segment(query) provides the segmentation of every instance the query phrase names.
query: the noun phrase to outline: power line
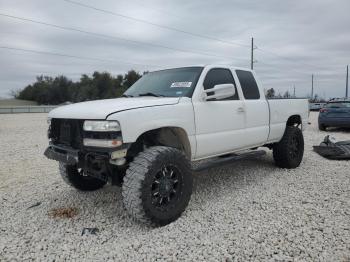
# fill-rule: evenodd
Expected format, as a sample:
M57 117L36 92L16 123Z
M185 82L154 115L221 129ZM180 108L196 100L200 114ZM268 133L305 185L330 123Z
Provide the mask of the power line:
M261 52L265 53L270 54L281 59L287 60L295 63L302 64L309 67L320 68L324 69L324 67L322 67L305 63L296 61L284 56L282 56L271 51L263 49L259 47L254 45L254 40L252 37L251 50L251 69L253 69L253 65L256 61L253 60L253 50L256 49ZM264 64L266 65L270 66L272 65ZM263 64L265 63L261 63Z
M254 68L254 63L258 62L254 60L254 51L256 48L254 45L254 39L252 36L251 41L251 62L250 60L251 64L251 70L255 69Z
M194 54L207 56L220 58L223 59L229 59L226 57L217 55L199 51L195 51L177 48L167 46L163 45L150 43L141 41L134 40L121 37L113 36L105 34L97 33L80 29L71 27L62 26L54 24L27 18L10 15L8 14L0 13L0 16L18 20L37 24L63 30L72 31L89 35L92 35L96 37L108 38L110 39L119 40L127 42L130 42L134 44L143 45L147 45L153 47L166 49L186 53L190 53ZM246 59L235 58L235 60L242 60L247 61Z
M145 7L149 9L155 11L153 12L158 12L158 13L163 15L166 14L177 18L189 20L190 19L194 17L190 17L186 16L186 17L181 15L181 16L172 12L170 12L167 10L163 8L158 8L160 7L154 8L153 6L153 8L148 5L147 2L145 3L141 0L136 0L137 4L137 5L141 6L140 5Z
M316 65L308 64L303 62L299 62L287 57L283 56L280 55L268 50L263 49L259 47L256 47L256 48L258 51L272 55L281 59L287 60L293 62L293 63L302 64L309 67L320 68L324 69L324 67L321 67Z
M115 12L103 9L72 0L61 0L63 1L86 8L116 16L135 21L166 29L198 37L216 41L227 44L239 46L244 47L250 47L252 46L248 45L237 43L206 35L190 32L184 30L155 23L145 20ZM288 60L295 63L302 64L309 67L322 68L324 67L321 67L301 62L298 62L287 57L282 56L273 52L258 47L254 47L254 49L256 49L262 52L271 54L282 59Z
M312 78L311 89L311 99L313 99L314 87L314 74L312 74Z
M346 93L345 97L348 98L348 89L349 75L349 65L347 65L346 81Z
M307 72L304 70L299 69L295 68L290 68L286 70L283 69L279 67L278 66L263 62L259 60L260 61L256 64L259 65L259 64L273 68L275 70L286 73L287 74L291 72L301 76L301 75L309 77L312 73L313 72ZM336 76L340 76L343 74L339 72L337 73L327 74L319 72L317 75L320 78L322 78ZM260 68L255 69L258 71L262 69Z
M244 47L251 47L248 45L242 44L225 40L211 36L195 33L187 31L177 28L159 24L158 23L154 23L146 20L126 15L108 10L103 9L93 6L89 5L79 2L71 0L61 0L75 5L77 5L86 8L105 13L115 16L124 18L125 19L132 20L137 22L142 23L169 30L174 31L193 36L197 37L211 40L231 45L239 46Z
M290 71L294 71L292 72L302 75L310 75L310 74L304 71L298 71L298 69L292 68L291 68L287 70L285 70L281 68L271 64L263 62L259 60L260 61L256 64L259 65L259 64L263 65L274 68L274 69L282 72L289 73Z
M176 28L159 24L155 23L145 20L115 12L103 9L72 0L61 0L63 1L86 8L116 16L135 21L166 29L198 37L216 41L227 44L239 46L244 47L250 47L250 45L241 44L233 42L210 36L191 32ZM256 47L256 49L262 52L268 53L280 58L311 67L322 68L318 66L295 61L287 57L285 57L270 51Z
M96 58L81 56L67 54L52 52L38 50L19 48L7 46L0 46L0 49L10 50L27 52L32 53L46 55L58 56L63 57L73 58L77 59L88 60L104 62L113 63L113 64L120 63L134 65L146 67L157 67L157 65L149 65L136 63L124 61L122 60L112 60Z

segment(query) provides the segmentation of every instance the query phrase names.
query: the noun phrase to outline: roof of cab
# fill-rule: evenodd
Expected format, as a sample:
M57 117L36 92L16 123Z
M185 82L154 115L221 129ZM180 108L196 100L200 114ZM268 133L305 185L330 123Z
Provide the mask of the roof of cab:
M198 64L188 65L172 67L167 67L161 68L150 72L153 72L160 71L164 70L180 68L193 67L201 67L205 68L208 67L212 68L219 67L229 68L235 70L240 70L251 71L255 71L248 68L241 67L237 67L233 65L229 64L220 64L217 63L213 64Z

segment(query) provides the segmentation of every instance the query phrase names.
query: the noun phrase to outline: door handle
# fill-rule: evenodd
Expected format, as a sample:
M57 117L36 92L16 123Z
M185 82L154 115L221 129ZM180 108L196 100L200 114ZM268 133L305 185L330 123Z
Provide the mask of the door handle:
M243 107L239 107L237 110L238 113L242 113L245 112L244 108Z

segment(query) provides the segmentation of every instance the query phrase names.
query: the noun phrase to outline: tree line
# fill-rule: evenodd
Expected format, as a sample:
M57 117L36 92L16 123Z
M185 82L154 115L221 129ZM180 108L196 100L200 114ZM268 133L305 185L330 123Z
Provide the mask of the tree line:
M283 94L279 93L276 94L275 90L272 88L266 90L266 97L269 98L295 98L295 96L291 94L288 90L282 95ZM310 98L309 97L309 101L313 103L320 102L326 102L326 100L325 99L318 96L318 94L315 94L314 97Z
M287 90L283 95L280 93L276 94L275 90L273 89L275 88L271 88L266 90L265 94L267 98L293 98L294 96Z
M15 98L19 99L35 101L39 104L48 105L54 105L61 104L65 102L79 102L99 99L103 99L119 97L123 94L125 90L138 80L142 75L134 70L130 70L124 75L121 74L114 76L107 72L99 72L95 71L91 76L84 74L81 76L80 80L75 82L62 75L57 77L43 76L37 76L35 82L18 91L13 94Z
M35 82L16 92L12 93L15 98L19 99L35 101L39 104L48 105L55 105L67 102L78 102L101 99L114 98L119 97L133 84L143 75L134 70L130 70L124 75L121 74L114 76L107 72L98 72L96 71L90 76L83 74L79 80L75 82L62 75L57 77L43 76L37 76ZM287 91L283 95L279 93L277 95L273 87L265 91L267 98L291 98L294 96ZM324 100L319 98L316 93L314 98L310 99L310 102L319 102Z

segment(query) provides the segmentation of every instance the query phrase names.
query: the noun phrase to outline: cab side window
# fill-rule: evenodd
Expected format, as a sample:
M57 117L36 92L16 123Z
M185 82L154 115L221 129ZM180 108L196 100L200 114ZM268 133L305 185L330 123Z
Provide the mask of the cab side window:
M238 78L241 85L242 91L245 98L245 99L249 100L254 99L260 99L260 94L258 86L253 75L250 71L238 70L236 70L236 73Z
M224 99L219 99L222 100L237 100L239 99L236 86L234 79L230 70L221 68L215 68L210 70L207 74L203 83L204 89L210 89L219 84L233 84L235 88L235 95Z

